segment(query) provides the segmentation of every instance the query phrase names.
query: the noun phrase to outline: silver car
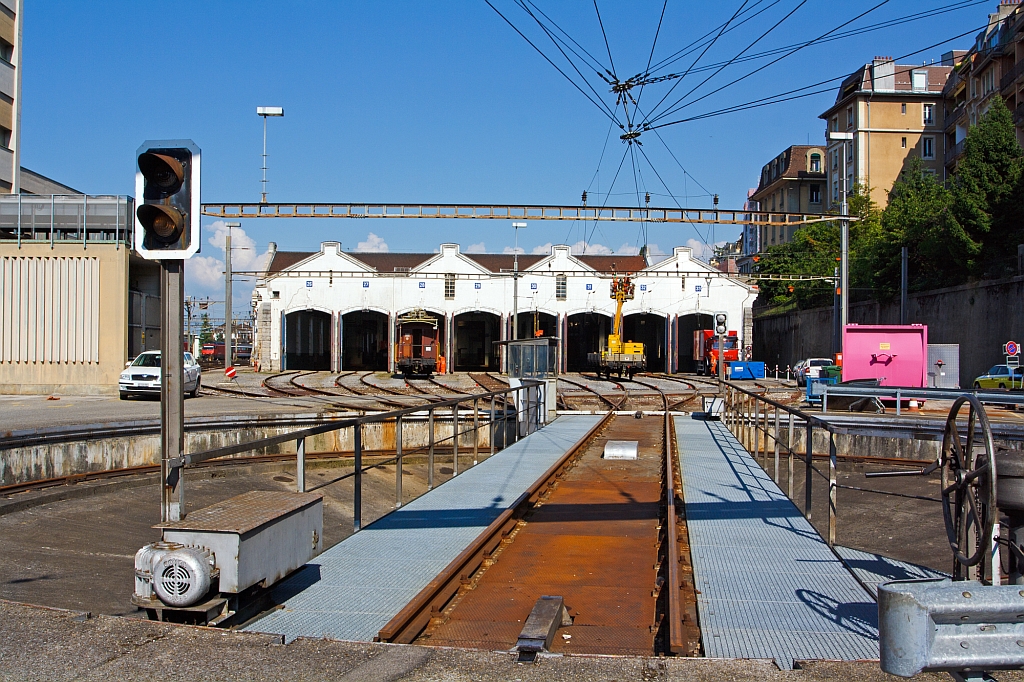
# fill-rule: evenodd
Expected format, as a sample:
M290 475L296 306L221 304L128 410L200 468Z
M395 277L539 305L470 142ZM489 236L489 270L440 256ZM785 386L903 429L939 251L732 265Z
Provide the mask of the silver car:
M801 361L795 369L797 385L802 386L806 385L808 378L819 378L821 367L834 365L834 361L829 358L810 358Z
M126 366L119 379L119 393L121 400L126 399L134 394L160 394L161 388L161 378L160 365L161 355L160 351L147 351L140 354ZM192 397L196 397L201 386L201 369L190 352L185 352L183 356L184 372L184 390Z

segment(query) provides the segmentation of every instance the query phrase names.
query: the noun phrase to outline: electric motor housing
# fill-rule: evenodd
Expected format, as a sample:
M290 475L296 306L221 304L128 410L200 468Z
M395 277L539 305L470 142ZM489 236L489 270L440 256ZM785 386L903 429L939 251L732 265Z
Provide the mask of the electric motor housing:
M185 547L180 543L162 541L148 544L140 549L135 556L135 596L144 599L151 599L153 595L153 569L155 562L168 552Z
M212 554L208 550L195 547L182 547L161 555L153 565L152 575L153 589L159 599L170 607L186 607L196 603L208 593L211 583L212 567L214 563Z

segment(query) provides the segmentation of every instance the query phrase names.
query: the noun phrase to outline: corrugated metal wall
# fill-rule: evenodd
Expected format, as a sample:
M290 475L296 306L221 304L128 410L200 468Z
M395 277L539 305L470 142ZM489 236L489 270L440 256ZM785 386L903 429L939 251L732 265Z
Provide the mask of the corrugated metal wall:
M90 257L1 257L0 262L0 363L99 363L99 259Z

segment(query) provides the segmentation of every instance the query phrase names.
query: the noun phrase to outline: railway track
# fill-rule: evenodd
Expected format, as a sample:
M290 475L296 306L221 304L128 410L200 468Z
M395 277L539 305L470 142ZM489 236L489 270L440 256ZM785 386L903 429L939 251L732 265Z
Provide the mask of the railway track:
M604 397L611 407L593 431L553 467L413 600L377 634L380 641L504 650L511 648L535 601L542 595L562 595L575 621L556 636L551 650L556 653L652 655L664 653L694 655L699 652L696 605L685 527L674 503L682 488L674 463L675 445L671 419L666 411L661 428L652 429L650 423L614 414L630 398L626 389L616 402ZM635 463L603 459L601 453L606 440L637 440L642 455ZM670 404L665 392L656 388L666 408Z
M587 385L559 376L558 380L578 387L594 395L603 402L608 405L611 410L619 410L624 409L628 399L628 391L623 387L623 392L618 402L613 401L608 395L600 392Z

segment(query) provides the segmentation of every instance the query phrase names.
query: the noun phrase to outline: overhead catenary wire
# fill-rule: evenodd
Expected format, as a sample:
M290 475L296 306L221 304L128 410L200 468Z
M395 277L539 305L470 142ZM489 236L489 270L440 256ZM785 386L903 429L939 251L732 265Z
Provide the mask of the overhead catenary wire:
M607 108L603 103L593 99L574 81L566 74L542 51L488 0L484 0L487 5L496 13L554 68L567 80L601 111L613 121L621 127L621 125L614 113L610 113Z
M593 87L583 74L560 46L558 41L544 25L526 6L522 0L516 0L516 4L519 6L533 19L549 38L562 55L569 63L587 86L594 94L597 99L596 101L600 101L603 108L607 110L614 121L614 115L610 109L601 100L601 96Z
M731 22L736 18L746 5L749 0L744 1L727 23L723 24L722 28L690 65L681 77L665 94L651 110L652 115L655 110L662 105L672 92L692 69L723 34ZM644 121L648 121L646 115Z
M683 100L689 96L716 76L742 56L746 52L780 26L801 8L806 4L807 0L801 0L801 2L788 13L762 33L731 59L723 64L716 70L682 96L679 101Z
M938 9L919 12L838 33L821 40L817 44L819 45L925 19L987 3L990 0L961 0L961 1ZM795 47L800 44L794 43L751 54L733 60L734 63L743 63L782 53ZM673 74L653 75L661 68L657 66L642 74L633 77L641 80L643 84L680 78L682 74L677 73ZM697 73L713 70L727 62L716 62L693 68L690 73ZM739 26L735 25L729 29L733 30Z
M773 95L726 107L675 121L650 126L648 130L657 133L657 129L669 126L762 107L825 93L834 92L834 86L815 90L810 89L842 81L850 77L850 72L846 74L821 81L805 86ZM989 24L985 24L917 50L892 59L894 63L933 49L967 36L973 35L986 28ZM900 70L894 70L893 75L909 73L921 68L919 65Z
M657 44L664 18L667 7L668 0L664 0L658 23L652 44L647 65L645 72L649 72ZM635 105L633 118L635 119L643 93L644 87L647 83L641 83L641 87L635 100Z
M682 105L682 98L670 106L668 110L646 121L652 123L684 108L688 107L740 82L761 71L783 60L805 48L830 35L889 3L891 0L882 0L881 2L847 21L821 35L802 44L781 56L714 90Z

